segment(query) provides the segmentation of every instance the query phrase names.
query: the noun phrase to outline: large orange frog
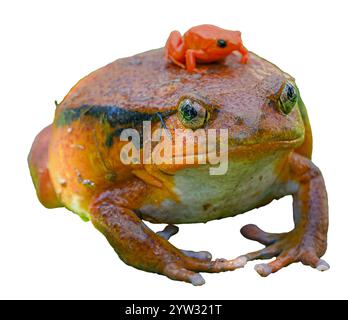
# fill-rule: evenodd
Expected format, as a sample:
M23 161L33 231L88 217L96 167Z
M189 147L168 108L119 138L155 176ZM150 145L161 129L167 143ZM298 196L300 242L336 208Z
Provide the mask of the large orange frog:
M206 24L193 27L186 32L183 37L178 31L172 31L166 43L165 50L165 55L167 59L190 72L201 72L201 70L196 67L196 62L207 63L223 60L234 51L238 51L242 54L241 63L246 63L248 59L248 51L243 45L241 38L241 33L238 31L232 31L223 29L213 25Z
M92 73L77 83L57 107L53 124L44 129L35 139L29 157L30 170L38 196L43 205L50 208L64 206L92 223L101 231L124 262L139 269L164 275L172 279L202 285L204 280L199 272L221 272L243 267L249 260L277 258L273 262L255 265L260 276L266 276L294 262L301 262L319 270L326 270L330 266L320 257L325 253L327 245L328 215L327 195L322 174L311 160L312 148L312 136L306 109L293 78L257 55L249 53L250 64L240 64L237 56L229 54L224 64L210 64L208 73L197 75L172 65L167 66L163 58L164 50L159 49L116 61ZM167 240L178 231L176 224L204 222L234 216L267 204L286 195L292 195L295 226L292 231L277 234L264 232L252 224L241 229L243 236L266 245L262 250L245 254L233 260L213 259L207 251L196 252L178 249ZM173 137L177 129L191 128L196 132L200 129L207 133L209 129L228 129L228 171L222 175L210 175L211 164L182 164L124 163L120 155L121 149L130 142L121 140L123 129L130 128L141 130L144 121L150 122L152 131L165 127L167 133ZM154 233L142 220L169 224L162 232ZM198 155L195 150L183 154L187 158ZM144 143L138 147L144 151Z

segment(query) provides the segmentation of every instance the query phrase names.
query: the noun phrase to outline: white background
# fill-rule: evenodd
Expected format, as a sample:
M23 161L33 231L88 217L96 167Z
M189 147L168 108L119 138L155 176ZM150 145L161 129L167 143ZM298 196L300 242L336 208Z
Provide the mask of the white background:
M0 298L48 298L173 299L178 298L189 299L348 298L347 282L348 246L347 173L348 89L347 74L348 46L347 1L339 1L181 1L59 1L2 1L0 5L0 54L1 166L0 191L1 196L0 221ZM241 30L246 47L274 63L295 77L309 112L314 134L314 161L321 169L325 177L329 195L330 217L329 246L325 259L331 264L331 270L322 273L299 264L292 265L267 278L261 278L253 269L254 263L249 263L244 269L222 274L203 274L207 283L202 287L171 281L164 277L136 270L122 263L102 235L89 223L84 223L75 215L65 209L48 210L41 206L36 197L27 166L26 158L35 135L54 118L54 99L59 101L78 80L90 72L118 58L163 46L170 31L177 29L184 33L189 27L204 23L216 24L227 29ZM238 230L247 223L254 223L268 231L286 231L292 228L291 198L287 197L262 208L234 218L193 225L181 225L179 234L173 238L173 243L181 248L195 250L210 250L215 257L232 258L261 247L258 243L243 239ZM156 231L161 226L153 226Z

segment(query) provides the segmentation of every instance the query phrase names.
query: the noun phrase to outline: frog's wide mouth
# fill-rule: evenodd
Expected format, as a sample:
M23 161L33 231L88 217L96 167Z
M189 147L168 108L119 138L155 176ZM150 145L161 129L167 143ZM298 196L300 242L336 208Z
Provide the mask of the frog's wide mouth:
M262 141L233 141L232 146L231 144L231 149L244 148L257 148L265 146L265 147L272 146L282 148L292 148L298 146L302 144L305 136L304 133L295 136L289 139L274 139L270 138Z
M274 140L244 144L233 144L221 152L217 154L215 151L210 153L208 152L204 153L188 154L181 156L173 156L171 159L172 163L179 164L189 165L206 164L211 164L208 159L218 159L243 158L257 157L257 156L265 154L279 150L280 151L284 151L293 149L300 146L304 140L304 134L300 135L302 136L293 139L287 140ZM202 160L202 159L206 159L206 163L198 162ZM166 170L160 170L166 173Z

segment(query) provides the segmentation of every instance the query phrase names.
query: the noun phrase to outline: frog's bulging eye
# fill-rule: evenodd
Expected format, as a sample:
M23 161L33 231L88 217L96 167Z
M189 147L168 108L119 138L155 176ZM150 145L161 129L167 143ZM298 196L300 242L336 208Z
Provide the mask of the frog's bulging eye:
M192 101L191 99L184 99L179 103L178 110L178 115L179 119L181 122L186 128L195 129L202 127L204 125L208 118L208 112L206 108L205 108L200 104L196 101Z
M280 110L285 114L289 114L297 103L298 95L296 87L292 82L288 81L287 81L283 88L279 97L279 101L278 102Z
M218 39L217 42L217 46L221 48L225 48L227 45L227 44L226 40L222 39Z

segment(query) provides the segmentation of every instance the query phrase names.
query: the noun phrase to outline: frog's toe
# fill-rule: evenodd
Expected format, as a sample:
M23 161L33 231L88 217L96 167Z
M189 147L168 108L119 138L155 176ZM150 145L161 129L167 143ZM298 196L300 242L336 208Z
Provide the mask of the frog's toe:
M212 254L206 251L200 251L196 252L196 251L185 250L181 250L182 253L186 256L191 258L198 259L204 261L211 261L212 259ZM168 240L179 231L178 227L174 225L168 225L161 231L157 232L158 235L167 240Z
M242 235L246 238L250 240L256 241L260 243L265 245L269 245L277 241L282 234L272 233L265 232L255 225L251 224L244 226L240 231Z
M316 269L319 271L326 271L330 269L330 265L324 260L323 259L319 259L319 260L316 265Z
M269 246L260 250L248 253L237 258L235 260L239 259L239 260L244 262L245 265L248 261L259 260L270 259L278 255L279 251L276 246Z
M192 284L192 285L196 286L200 286L204 284L205 284L205 279L198 273L194 274L194 275L190 277L190 281Z
M222 259L218 259L213 261L200 259L205 255L205 258L211 258L207 252L204 253L200 252L194 252L194 256L183 255L182 259L176 259L176 261L168 264L161 273L171 279L190 283L196 286L205 284L205 282L203 278L199 272L215 273L228 271L232 271L239 268L243 267L246 261L240 259L230 260ZM203 256L198 259L196 255L200 253ZM192 254L192 252L188 251Z
M188 269L199 272L216 273L229 271L233 271L240 268L243 268L246 263L246 259L239 257L241 258L233 259L235 260L218 259L210 261L207 260L205 261L191 258L191 260L188 265Z
M269 263L264 263L255 265L254 269L258 272L259 275L265 277L272 273L276 272L282 268L287 266L292 263L297 262L296 257L292 252L286 251L282 251L279 245L274 244L257 251L251 252L238 258L244 258L248 261L269 259L277 257L275 260Z
M248 260L245 256L241 256L233 260L233 262L237 269L238 268L242 268L247 264Z
M315 254L313 250L307 250L303 252L302 252L300 257L300 261L305 265L308 265L315 269L319 271L327 271L329 268L330 270L330 266L325 260L318 258L320 257L316 254Z
M204 261L211 261L212 259L212 254L206 251L200 251L196 252L196 251L185 250L181 250L182 253L187 256L192 258L197 259Z
M207 66L201 66L198 68L196 68L192 71L194 72L198 74L204 75L202 74L207 74L209 69Z
M258 273L260 276L265 277L272 273L274 273L281 269L281 268L285 267L294 262L296 262L293 258L293 256L285 252L279 256L273 261L269 263L257 264L254 268Z
M181 267L179 267L175 264L170 264L165 268L164 273L164 275L173 280L182 281L190 283L195 286L200 286L206 283L205 282L205 281L201 274L192 271Z
M173 225L169 224L171 225L167 225L162 231L157 232L158 235L167 240L168 240L174 235L178 233L179 229L177 226Z

